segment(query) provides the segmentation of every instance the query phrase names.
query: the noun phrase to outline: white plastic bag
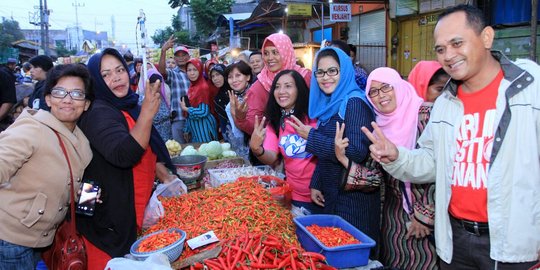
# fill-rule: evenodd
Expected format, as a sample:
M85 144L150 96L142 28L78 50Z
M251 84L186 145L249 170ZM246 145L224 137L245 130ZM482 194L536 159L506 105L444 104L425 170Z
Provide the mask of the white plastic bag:
M167 256L161 253L157 253L149 256L146 260L142 261L138 261L126 258L114 258L109 261L104 269L111 270L168 270L172 269Z
M187 193L187 187L180 178L176 178L176 179L166 184L159 184L156 188L151 197L146 207L142 225L143 229L147 229L158 222L160 218L164 216L164 209L162 203L159 201L158 196L167 197L176 197Z

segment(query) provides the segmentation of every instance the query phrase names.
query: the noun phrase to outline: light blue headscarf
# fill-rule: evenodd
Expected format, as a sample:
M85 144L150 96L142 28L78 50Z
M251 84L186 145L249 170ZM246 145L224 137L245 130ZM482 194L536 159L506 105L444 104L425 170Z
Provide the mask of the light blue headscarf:
M312 119L318 119L318 125L324 124L334 115L338 113L341 118L344 119L347 102L350 98L359 97L371 108L371 104L366 99L365 92L360 89L356 83L354 75L355 73L351 60L341 49L333 47L326 47L317 52L316 60L313 66L310 89L309 108L309 117ZM340 69L339 73L340 77L338 84L334 92L329 95L325 94L319 87L315 73L317 70L318 58L320 53L326 50L334 50L337 54L339 59Z

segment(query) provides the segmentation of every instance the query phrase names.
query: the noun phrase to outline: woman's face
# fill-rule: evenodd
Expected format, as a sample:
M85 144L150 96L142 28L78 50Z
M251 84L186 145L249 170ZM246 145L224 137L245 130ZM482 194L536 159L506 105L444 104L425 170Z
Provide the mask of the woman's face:
M121 98L127 95L129 88L129 76L127 71L121 61L112 55L107 54L102 57L101 63L101 67L100 72L103 79L109 88L113 93L116 97Z
M212 71L211 74L211 78L213 85L219 88L223 86L224 84L224 76L220 74L220 73L216 71Z
M429 102L434 102L438 96L442 94L442 91L445 85L449 78L448 74L447 76L442 76L433 84L428 86L428 89L426 95L426 101Z
M241 92L247 88L248 84L251 76L242 74L237 68L234 68L228 75L228 84L230 85L231 89L237 92Z
M193 82L197 80L199 76L199 72L197 68L192 63L188 63L186 71L187 75L189 80Z
M269 71L275 73L281 70L282 66L283 66L282 59L279 52L275 46L271 45L265 47L263 53L263 60Z
M385 114L392 113L397 107L397 101L395 93L395 89L391 85L377 81L372 81L370 87L369 92L379 92L374 96L369 96L378 111ZM383 91L387 91L386 93Z
M329 56L324 57L320 58L317 64L318 70L325 72L322 77L316 77L319 86L325 94L332 94L337 87L340 79L339 64L333 57ZM338 73L332 76L328 75L329 69L333 70L334 69L338 69Z
M298 91L294 80L291 74L284 74L277 80L274 92L274 97L279 106L287 111L287 112L294 108L298 95Z
M31 64L30 74L32 78L32 79L36 80L41 81L45 80L46 78L47 73L40 67L36 67L32 65Z
M59 79L57 83L53 88L53 93L47 95L45 98L47 105L51 107L51 114L55 116L58 120L68 127L71 131L74 129L77 122L82 113L87 110L90 104L90 101L86 99L80 100L76 100L71 97L73 92L78 91L85 93L85 86L83 81L80 77L68 76ZM56 92L67 91L66 95L62 98L58 96L53 96L53 94L57 95Z

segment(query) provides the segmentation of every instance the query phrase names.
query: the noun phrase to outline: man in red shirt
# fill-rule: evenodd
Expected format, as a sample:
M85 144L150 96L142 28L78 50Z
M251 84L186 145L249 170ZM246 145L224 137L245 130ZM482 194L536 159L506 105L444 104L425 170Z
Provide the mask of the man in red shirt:
M537 263L540 249L540 127L540 67L534 62L522 59L512 62L499 52L491 50L495 33L492 27L486 25L482 12L476 8L468 5L459 5L442 12L434 30L435 50L438 61L451 78L445 87L444 92L435 102L430 121L418 142L420 148L413 150L399 149L389 141L374 123L374 133L362 128L373 143L370 147L372 157L383 164L383 168L397 179L408 179L415 183L436 182L435 238L442 269L527 269Z

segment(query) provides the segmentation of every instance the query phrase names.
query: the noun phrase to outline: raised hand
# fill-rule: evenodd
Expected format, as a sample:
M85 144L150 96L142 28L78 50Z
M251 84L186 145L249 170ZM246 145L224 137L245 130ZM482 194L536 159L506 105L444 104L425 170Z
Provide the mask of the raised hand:
M261 121L259 121L259 117L255 116L254 130L253 131L249 144L250 148L254 151L260 152L260 148L263 144L266 134L266 129L264 125L266 118L262 117Z
M160 91L161 87L161 81L159 80L151 84L147 79L146 81L145 86L145 95L141 107L141 114L144 113L150 115L152 119L159 110L160 103L162 99Z
M165 51L169 49L173 48L174 44L174 43L176 40L174 36L175 35L171 35L168 40L164 43L162 47L162 51Z
M348 147L349 143L349 139L347 138L343 138L343 136L345 128L345 123L344 123L340 126L339 122L336 121L336 125L335 146L335 153L336 157L344 167L348 167L349 160L347 156L345 155L346 147Z
M292 114L290 118L291 120L292 121L287 121L303 139L308 139L309 133L313 127L309 125L306 125L299 120L298 118L293 115Z
M394 161L398 158L399 153L397 148L395 144L388 140L384 135L378 126L375 122L370 122L373 128L373 132L370 131L365 127L360 128L372 143L369 147L371 153L370 154L373 159L378 162L387 163Z
M243 102L239 101L237 97L232 90L229 90L228 93L230 101L231 113L233 119L245 119L247 114L248 109L248 105L246 101L247 99L247 95L246 98Z

